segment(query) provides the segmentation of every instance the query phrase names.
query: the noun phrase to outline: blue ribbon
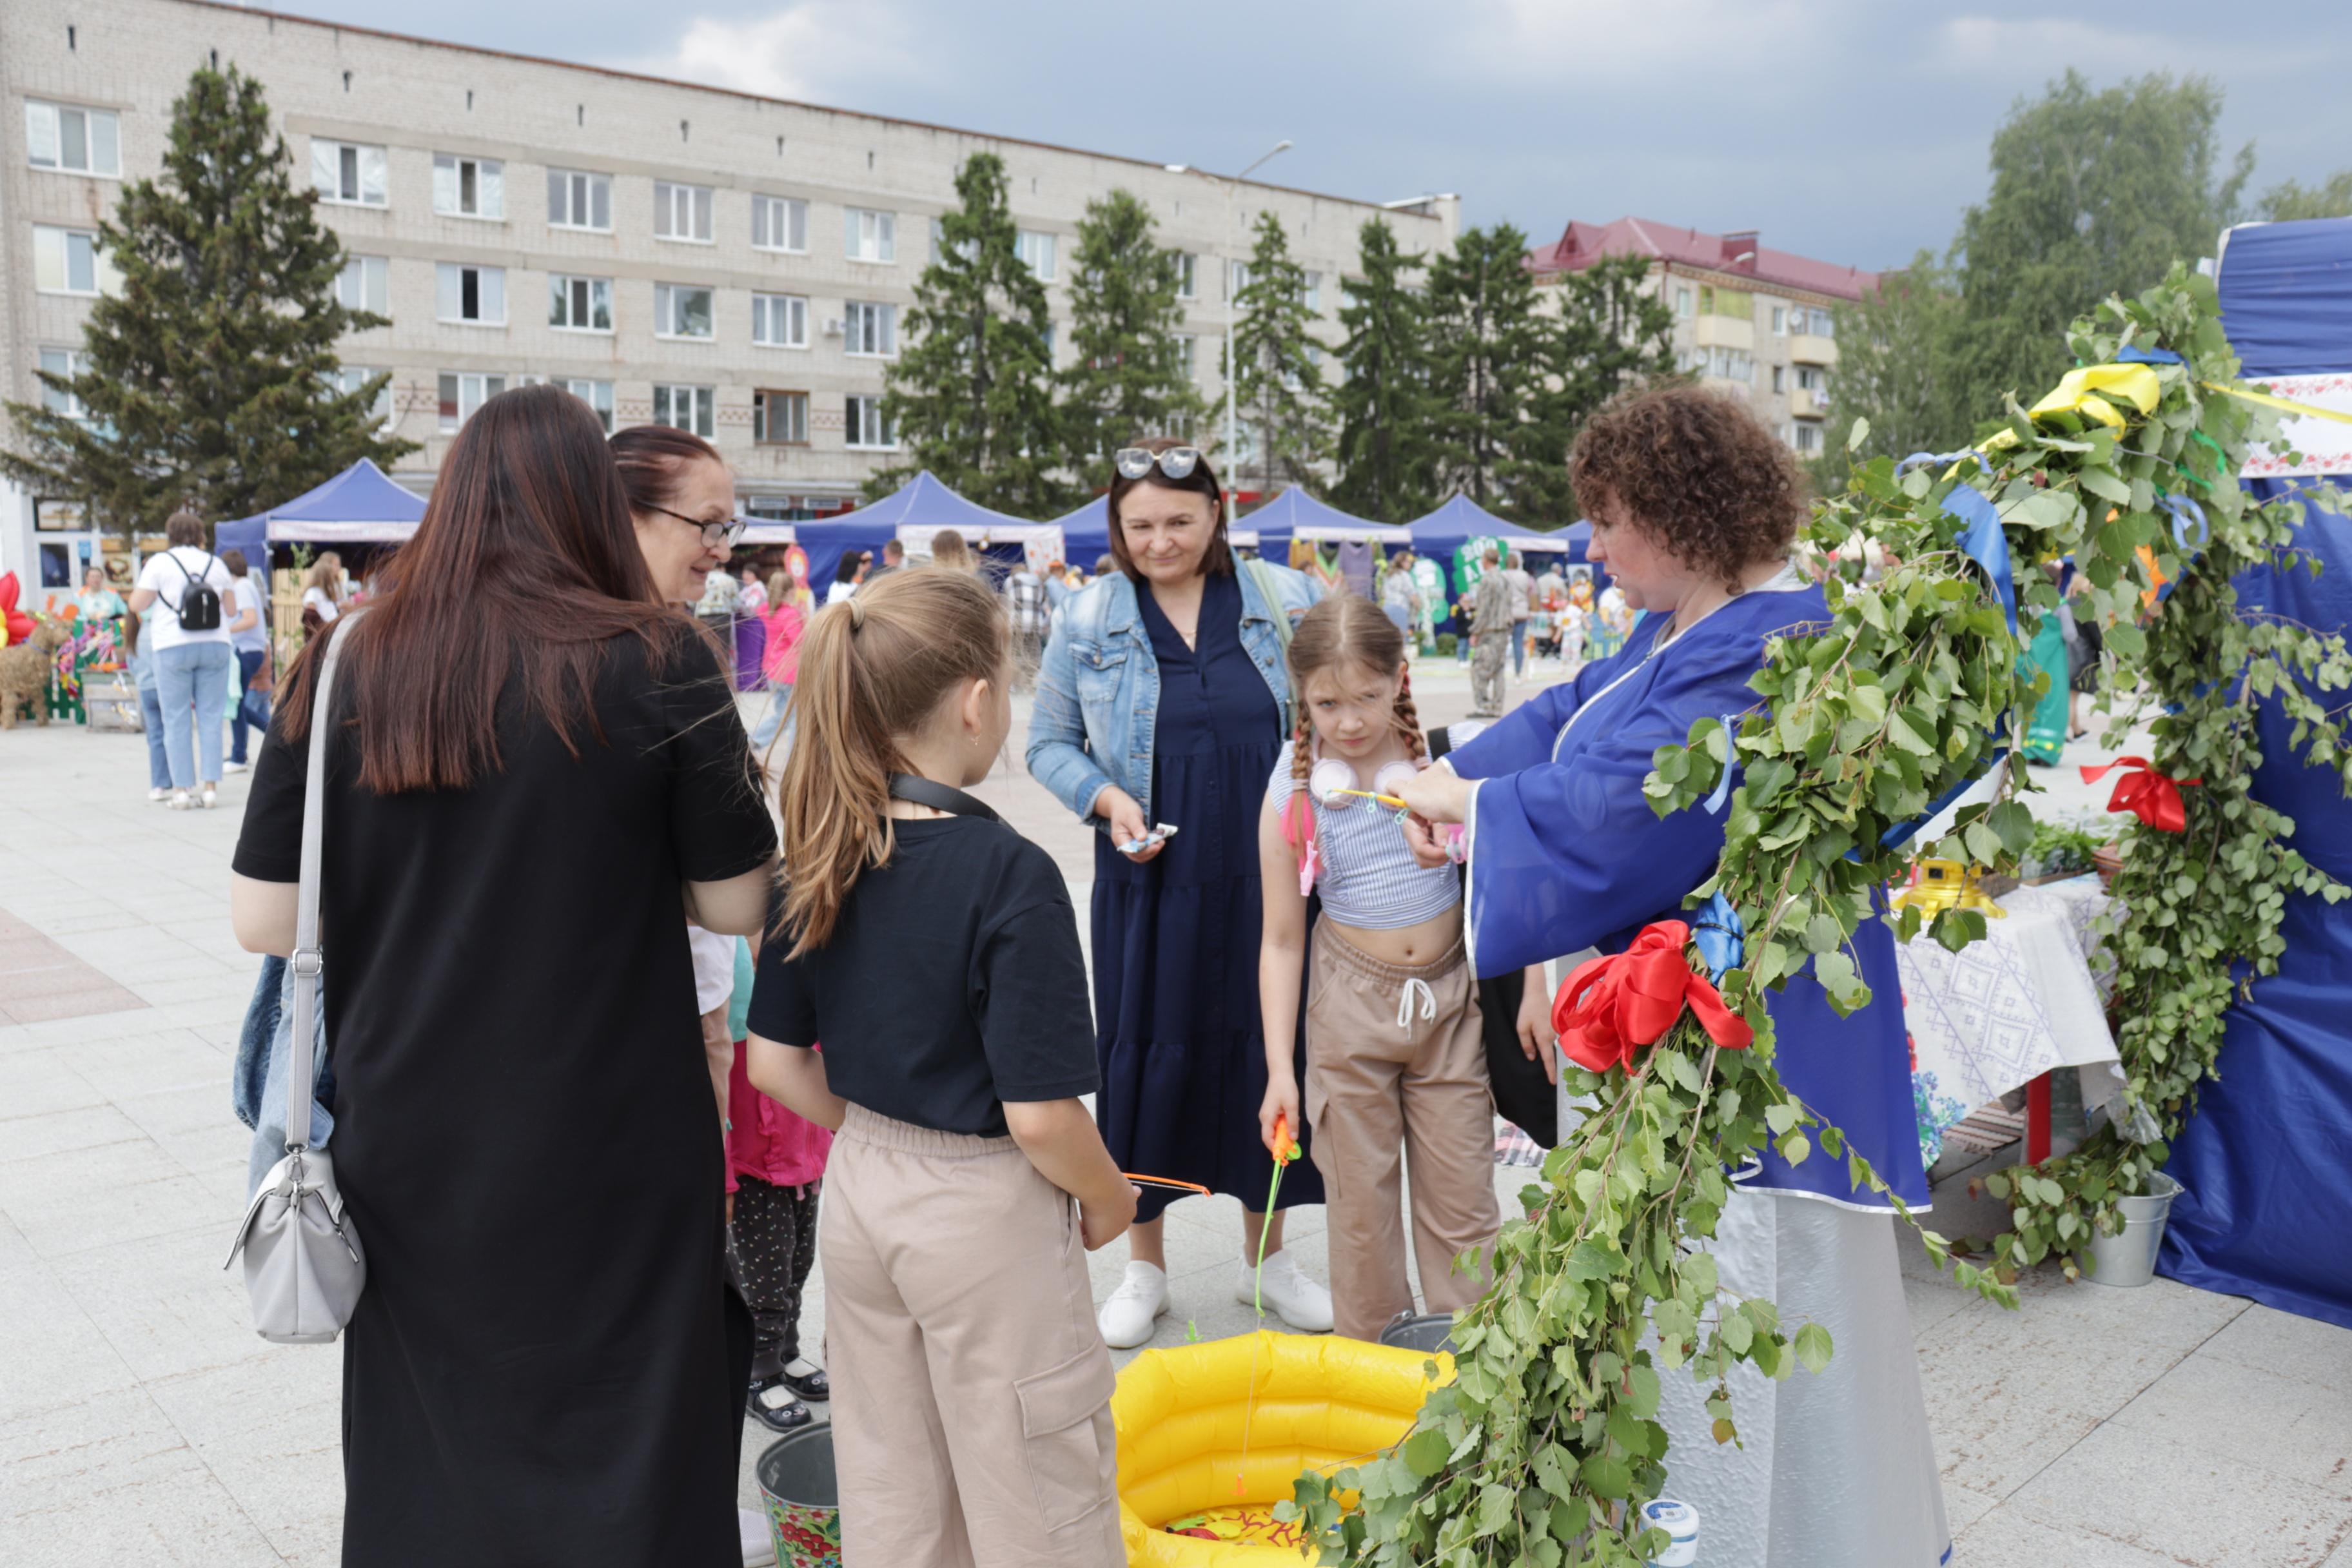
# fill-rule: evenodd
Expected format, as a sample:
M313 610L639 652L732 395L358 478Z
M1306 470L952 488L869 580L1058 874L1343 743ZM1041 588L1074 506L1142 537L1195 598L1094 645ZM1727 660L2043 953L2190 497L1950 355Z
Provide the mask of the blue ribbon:
M1689 922L1702 962L1709 968L1712 979L1718 983L1730 969L1739 966L1744 957L1744 926L1732 904L1718 891L1693 914Z
M1719 815L1727 800L1732 785L1732 777L1736 763L1736 737L1739 718L1738 714L1727 713L1721 720L1725 734L1727 752L1717 784L1704 805L1709 815Z
M1958 543L1964 554L1982 567L2003 607L2009 630L2014 637L2019 628L2016 595L2005 532L1991 501L1970 485L1958 484L1945 497L1943 510L1963 525ZM1972 448L1948 453L1914 452L1896 464L1898 474L1918 466L1948 466L1973 458L1983 471L1991 473L1991 465L1981 451Z
M2184 363L2182 356L2172 351L2158 349L2144 349L2137 347L2125 347L2117 352L2115 363L2158 363L2179 364Z

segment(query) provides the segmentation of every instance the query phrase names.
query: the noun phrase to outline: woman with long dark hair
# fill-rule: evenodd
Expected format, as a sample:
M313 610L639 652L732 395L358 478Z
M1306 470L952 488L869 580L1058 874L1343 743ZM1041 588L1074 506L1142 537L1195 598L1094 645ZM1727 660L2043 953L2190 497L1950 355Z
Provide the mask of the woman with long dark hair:
M749 934L763 918L776 842L726 681L693 623L659 601L604 432L586 406L558 387L527 387L491 399L466 424L387 593L328 627L296 665L258 763L235 864L232 918L249 951L290 952L309 746L329 743L321 912L332 955L326 1012L341 1188L369 1254L369 1280L344 1338L345 1568L568 1562L725 1568L740 1561L734 1502L751 1324L724 1283L724 1152L698 1032L683 910L709 930ZM310 701L321 649L348 637L326 740L311 732Z

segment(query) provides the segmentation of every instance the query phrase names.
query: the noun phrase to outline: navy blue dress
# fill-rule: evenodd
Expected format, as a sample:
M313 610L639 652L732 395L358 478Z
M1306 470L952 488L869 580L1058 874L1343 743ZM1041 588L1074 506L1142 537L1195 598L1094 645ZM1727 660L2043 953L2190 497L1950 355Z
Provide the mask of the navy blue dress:
M1278 706L1239 637L1243 595L1234 575L1207 577L1196 630L1197 647L1188 647L1140 580L1136 592L1161 679L1154 742L1152 816L1181 829L1154 859L1137 865L1098 834L1091 922L1101 1088L1096 1114L1108 1147L1123 1170L1198 1183L1258 1208L1265 1205L1273 1165L1258 1136L1257 1116L1266 1082L1257 981L1263 910L1256 830L1266 782L1284 740ZM1319 1173L1303 1158L1285 1170L1276 1207L1324 1201ZM1155 1220L1178 1194L1144 1187L1137 1220Z

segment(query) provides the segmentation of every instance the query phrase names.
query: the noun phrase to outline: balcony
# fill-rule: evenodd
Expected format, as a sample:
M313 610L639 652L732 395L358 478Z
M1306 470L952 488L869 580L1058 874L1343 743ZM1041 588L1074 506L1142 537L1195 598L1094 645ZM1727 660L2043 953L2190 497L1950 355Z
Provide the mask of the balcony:
M1790 358L1795 363L1833 367L1838 363L1836 343L1832 338L1808 333L1796 333L1790 337Z
M1829 411L1828 395L1825 389L1812 389L1792 384L1789 392L1790 416L1799 418L1822 418L1826 416Z
M1693 319L1694 344L1702 348L1717 346L1753 353L1755 345L1755 327L1751 319L1702 313Z

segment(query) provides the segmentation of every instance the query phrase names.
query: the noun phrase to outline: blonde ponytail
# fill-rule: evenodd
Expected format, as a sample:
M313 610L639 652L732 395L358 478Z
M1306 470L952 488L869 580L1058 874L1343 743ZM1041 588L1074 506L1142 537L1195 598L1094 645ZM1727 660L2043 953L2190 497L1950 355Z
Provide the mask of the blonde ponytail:
M1004 679L1009 628L996 597L972 575L937 568L914 568L890 574L814 615L802 641L794 701L798 735L779 787L785 893L778 933L793 941L793 957L827 943L859 875L887 863L895 845L888 808L888 777L907 768L897 737L916 734L963 679Z

